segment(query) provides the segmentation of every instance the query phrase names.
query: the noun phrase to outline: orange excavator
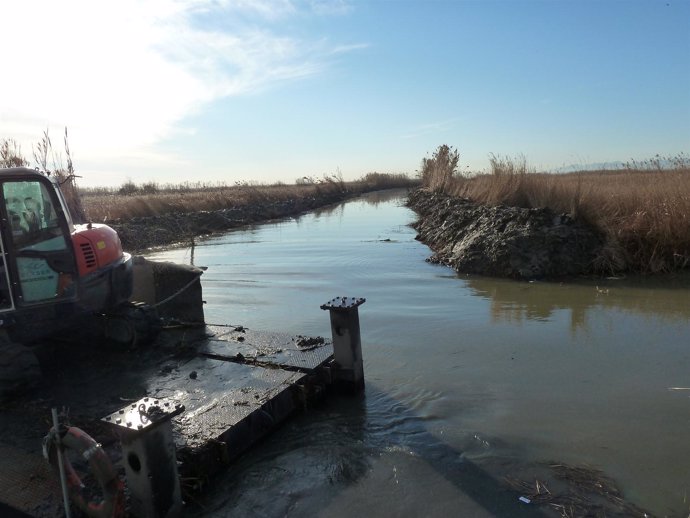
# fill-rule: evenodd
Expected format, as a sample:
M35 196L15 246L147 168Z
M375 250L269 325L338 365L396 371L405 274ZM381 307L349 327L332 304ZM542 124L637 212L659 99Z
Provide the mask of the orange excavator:
M49 335L70 324L73 319L86 313L105 312L116 309L127 303L132 291L132 259L130 254L124 253L117 233L110 227L100 224L75 225L56 179L38 171L26 168L0 169L0 219L2 223L0 235L0 329L4 329L12 340L23 342Z
M157 321L154 311L142 304L129 303L133 288L133 261L130 254L123 252L119 237L113 229L103 224L74 224L56 177L28 168L0 168L0 395L22 387L39 369L37 359L26 345L41 343L47 338L74 338L86 333L92 340L94 327L106 340L132 345L134 335L150 337L155 336ZM144 330L140 333L134 330L133 321Z

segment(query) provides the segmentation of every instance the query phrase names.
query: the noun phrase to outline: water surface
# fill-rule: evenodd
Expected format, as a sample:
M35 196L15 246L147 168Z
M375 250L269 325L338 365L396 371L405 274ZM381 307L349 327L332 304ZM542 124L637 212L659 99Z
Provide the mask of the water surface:
M596 466L617 480L627 498L659 515L688 516L690 398L690 383L690 278L584 281L569 283L524 282L457 275L449 269L424 262L431 250L414 240L414 213L403 206L404 192L376 193L298 218L251 227L206 240L194 249L181 248L154 254L149 258L193 263L209 267L203 278L207 322L240 324L250 328L330 336L328 316L318 306L335 296L361 296L367 299L360 312L367 392L363 400L337 399L288 423L223 477L204 503L208 516L353 516L447 516L513 514L512 503L500 504L499 478L518 467L549 460Z

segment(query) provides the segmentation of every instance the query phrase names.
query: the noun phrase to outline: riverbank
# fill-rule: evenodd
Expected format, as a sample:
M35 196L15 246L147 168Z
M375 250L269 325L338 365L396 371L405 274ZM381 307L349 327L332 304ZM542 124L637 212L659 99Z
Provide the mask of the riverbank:
M178 212L116 220L107 223L116 230L120 238L124 249L131 252L138 252L151 248L181 243L192 243L195 237L211 234L250 224L297 215L344 200L354 195L346 192L340 192L314 197L277 201L267 200L214 211Z
M529 280L545 278L549 279L595 273L601 269L600 259L605 252L605 238L591 226L566 214L558 214L549 209L529 209L514 207L480 205L464 199L424 189L417 189L409 194L407 205L420 215L414 226L418 233L416 238L429 246L434 252L429 261L451 267L459 273L468 273Z
M566 214L575 220L589 225L605 238L605 245L597 256L594 270L610 276L624 273L655 274L681 271L690 267L690 158L684 153L667 157L657 156L647 161L627 163L619 169L603 170L585 170L567 173L553 172L538 172L528 165L525 157L514 158L491 155L489 172L461 173L458 169L458 151L441 145L431 158L424 159L420 173L423 187L487 207L518 207L524 209L537 209L548 208L556 214Z
M325 182L297 185L279 185L255 186L245 185L179 190L171 190L150 194L125 195L121 194L82 194L83 204L89 221L106 223L117 231L124 248L131 252L139 252L151 248L180 243L192 243L195 237L224 231L249 224L298 215L369 192L397 188L408 188L417 186L419 182L404 175L384 175L372 173L358 182Z

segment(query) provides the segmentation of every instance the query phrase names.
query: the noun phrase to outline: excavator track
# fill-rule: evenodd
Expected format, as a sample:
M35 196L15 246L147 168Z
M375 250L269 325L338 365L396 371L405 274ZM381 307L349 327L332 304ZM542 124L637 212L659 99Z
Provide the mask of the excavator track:
M32 349L19 343L12 341L5 330L0 330L0 400L17 393L37 385L41 378L41 369L39 363L38 358Z

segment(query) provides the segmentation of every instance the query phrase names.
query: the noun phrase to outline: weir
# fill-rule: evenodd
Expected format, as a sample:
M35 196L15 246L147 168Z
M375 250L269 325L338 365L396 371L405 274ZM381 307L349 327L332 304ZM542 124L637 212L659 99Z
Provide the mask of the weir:
M330 312L333 340L246 329L241 326L205 324L198 322L201 294L198 269L138 260L139 297L164 309L166 325L154 344L127 351L105 351L94 344L60 344L44 371L44 386L7 404L0 421L5 432L0 442L0 515L43 517L63 515L58 473L41 458L41 437L48 432L49 406L61 407L61 422L77 426L101 444L126 486L128 516L181 516L185 495L197 494L217 474L293 414L337 391L357 393L364 389L358 307L365 299L340 297L320 306ZM72 458L72 464L88 488L99 490L85 460ZM166 281L172 275L183 289L173 299Z

